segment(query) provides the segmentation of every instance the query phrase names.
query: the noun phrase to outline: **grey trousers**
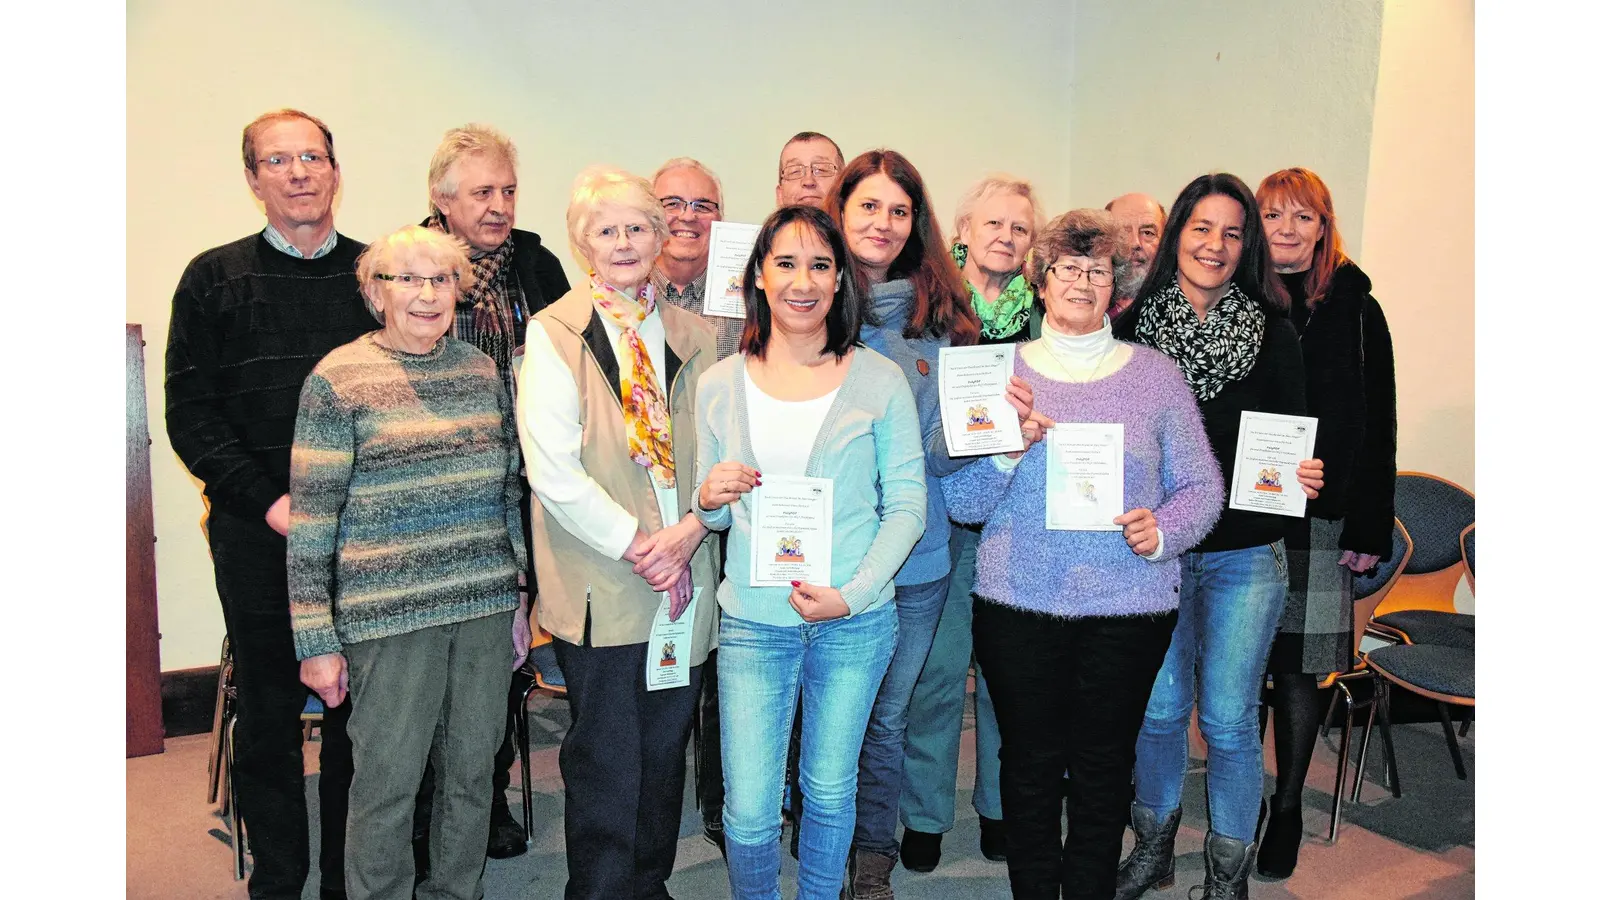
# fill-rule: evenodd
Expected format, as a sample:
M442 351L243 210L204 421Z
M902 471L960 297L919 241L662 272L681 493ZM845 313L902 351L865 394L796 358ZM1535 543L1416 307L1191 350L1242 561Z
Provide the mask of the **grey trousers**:
M353 708L349 724L354 763L346 838L345 886L351 900L410 900L413 894L414 865L411 850L415 799L425 763L431 758L437 777L431 820L430 878L414 889L417 900L481 900L491 796L493 759L505 727L505 700L512 674L512 610L477 619L346 645Z

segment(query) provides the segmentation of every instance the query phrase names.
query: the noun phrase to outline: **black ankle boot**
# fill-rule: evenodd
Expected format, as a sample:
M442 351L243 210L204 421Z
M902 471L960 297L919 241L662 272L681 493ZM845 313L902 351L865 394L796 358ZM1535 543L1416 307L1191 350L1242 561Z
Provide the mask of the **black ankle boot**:
M1291 877L1296 867L1303 833L1302 809L1299 803L1280 807L1276 794L1272 799L1270 815L1266 829L1259 843L1257 859L1257 872L1263 879L1282 880Z
M994 862L1006 862L1006 841L1003 820L984 817L979 815L980 837L980 852L988 860Z
M934 871L942 857L942 833L926 833L905 827L901 838L899 860L901 865L909 871L928 873Z

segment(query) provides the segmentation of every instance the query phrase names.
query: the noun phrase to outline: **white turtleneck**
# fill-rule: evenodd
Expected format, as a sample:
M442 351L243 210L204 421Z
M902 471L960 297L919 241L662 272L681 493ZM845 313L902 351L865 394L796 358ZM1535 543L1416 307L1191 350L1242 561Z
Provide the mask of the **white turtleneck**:
M1110 318L1105 316L1101 329L1082 335L1069 335L1054 329L1047 316L1042 323L1040 339L1023 345L1021 351L1027 363L1038 372L1056 380L1077 383L1093 381L1109 376L1124 366L1132 356L1132 348L1113 339Z
M1069 335L1053 329L1047 316L1042 323L1040 339L1023 344L1019 351L1028 365L1041 374L1054 380L1072 383L1089 383L1108 377L1125 366L1132 356L1132 347L1113 338L1110 317L1106 316L1100 329L1083 335ZM1002 472L1014 469L1021 461L997 454L990 457L995 467ZM1153 562L1162 558L1164 551L1164 534L1159 527L1157 548L1145 558Z

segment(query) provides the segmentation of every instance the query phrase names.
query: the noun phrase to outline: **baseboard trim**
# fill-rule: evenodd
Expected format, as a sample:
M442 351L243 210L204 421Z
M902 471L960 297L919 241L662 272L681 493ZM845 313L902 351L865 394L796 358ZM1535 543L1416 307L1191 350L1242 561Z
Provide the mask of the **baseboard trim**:
M163 672L161 678L162 712L165 736L169 738L210 732L213 723L219 666L212 666Z

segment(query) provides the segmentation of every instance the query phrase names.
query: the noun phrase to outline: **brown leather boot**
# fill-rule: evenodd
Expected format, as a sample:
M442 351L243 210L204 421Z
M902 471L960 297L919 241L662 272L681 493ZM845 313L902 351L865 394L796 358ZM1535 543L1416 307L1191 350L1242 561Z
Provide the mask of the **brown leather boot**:
M891 884L891 875L896 861L894 857L886 854L852 848L848 861L845 885L841 892L841 900L895 900Z

